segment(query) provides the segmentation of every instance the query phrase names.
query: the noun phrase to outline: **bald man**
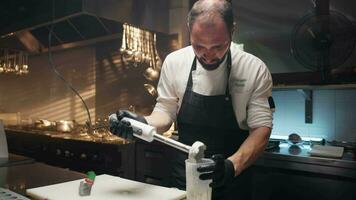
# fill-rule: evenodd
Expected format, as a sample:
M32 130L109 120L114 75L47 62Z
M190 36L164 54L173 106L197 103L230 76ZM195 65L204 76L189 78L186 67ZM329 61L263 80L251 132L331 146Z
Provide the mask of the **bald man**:
M231 3L224 0L200 0L195 3L188 15L188 24L191 45L171 53L166 58L163 64L159 82L157 87L158 95L157 102L151 115L145 117L136 115L127 111L120 111L115 115L119 120L127 116L156 127L159 132L164 132L171 126L172 122L177 121L179 138L180 142L191 145L196 141L201 141L207 146L206 157L211 157L215 162L211 165L197 169L201 172L200 179L212 179L213 199L251 199L250 191L251 175L249 168L263 152L268 141L272 126L272 113L269 101L271 97L272 81L270 73L265 64L256 57L239 49L237 45L232 40L232 35L235 29ZM172 186L185 190L185 168L184 162L187 157L183 152L173 156ZM116 125L112 125L111 131L125 137L131 133L128 128L123 129Z

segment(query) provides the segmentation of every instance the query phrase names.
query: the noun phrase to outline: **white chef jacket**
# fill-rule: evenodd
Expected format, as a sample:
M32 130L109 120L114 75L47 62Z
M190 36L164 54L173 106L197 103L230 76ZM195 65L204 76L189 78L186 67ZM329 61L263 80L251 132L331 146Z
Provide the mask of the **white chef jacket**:
M232 42L230 46L232 62L229 83L229 88L232 100L232 104L239 127L246 130L264 126L272 128L272 112L267 99L272 95L272 80L270 72L264 63L258 58L239 49L237 45ZM193 60L195 56L192 46L189 46L173 52L168 55L163 63L159 82L157 88L158 96L154 111L166 112L174 122L175 121L182 102ZM208 96L213 95L224 95L227 82L226 56L225 59L216 70L208 70L203 68L197 59L196 70L192 72L193 86L193 91L199 94Z

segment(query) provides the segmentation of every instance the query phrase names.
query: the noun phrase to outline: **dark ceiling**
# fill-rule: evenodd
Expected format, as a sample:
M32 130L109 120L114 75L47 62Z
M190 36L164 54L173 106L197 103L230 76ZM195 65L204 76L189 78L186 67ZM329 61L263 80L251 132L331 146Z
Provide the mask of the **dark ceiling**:
M83 0L57 0L53 1L45 0L18 0L16 1L1 1L0 6L0 36L2 36L0 42L2 47L11 48L24 49L20 42L13 36L6 34L19 31L27 31L40 43L43 48L47 48L49 43L48 38L50 29L53 28L53 33L51 43L53 46L96 38L103 36L110 35L122 32L122 23L112 20L99 17L97 15L86 12L83 9Z

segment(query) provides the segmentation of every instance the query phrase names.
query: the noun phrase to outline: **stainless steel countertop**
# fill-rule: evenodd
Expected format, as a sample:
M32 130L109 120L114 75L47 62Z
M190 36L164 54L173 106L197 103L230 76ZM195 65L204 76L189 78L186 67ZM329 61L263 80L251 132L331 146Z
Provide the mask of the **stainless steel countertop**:
M255 166L269 167L282 169L316 173L320 174L336 176L354 179L356 179L356 167L355 152L351 152L345 151L343 157L339 159L337 158L330 158L318 157L310 156L308 152L312 149L309 144L305 145L293 146L287 143L281 142L279 148L275 148L267 150L264 153L255 163ZM61 138L59 133L48 131L36 131L13 129L7 129L13 131L31 133L37 135L45 135L56 138L57 134ZM94 142L105 143L117 143L115 142L107 142L98 140ZM70 140L73 138L67 138Z
M5 132L9 131L10 132L16 132L32 134L36 135L47 136L53 138L59 138L63 139L74 140L92 142L100 143L113 144L125 144L129 143L129 142L121 138L114 135L104 135L96 133L90 135L86 133L81 133L73 131L74 132L61 132L49 130L39 130L27 128L13 127L5 127Z
M0 187L7 188L22 195L26 195L26 189L38 187L70 181L79 179L87 177L86 175L81 173L57 167L51 166L41 163L35 162L37 163L32 163L13 166L4 167L0 167L0 183Z
M290 145L287 143L280 143L279 148L275 148L268 150L266 150L262 156L256 161L255 166L260 166L278 168L282 169L299 171L304 172L309 172L328 175L343 177L349 178L356 179L356 165L355 156L354 152L349 152L345 151L342 158L332 158L318 157L310 156L308 152L311 148L310 145L299 145L301 146Z
M0 167L6 167L18 165L32 163L36 162L34 160L34 159L27 157L19 155L9 153L9 154L8 158L0 158Z

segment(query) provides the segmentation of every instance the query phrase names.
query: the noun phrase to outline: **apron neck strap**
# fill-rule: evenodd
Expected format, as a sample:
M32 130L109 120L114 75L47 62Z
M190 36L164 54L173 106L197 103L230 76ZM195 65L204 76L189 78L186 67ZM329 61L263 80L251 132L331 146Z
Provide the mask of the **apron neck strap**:
M227 55L227 65L226 63L227 69L227 85L225 91L225 96L228 97L230 96L229 89L229 80L231 68L232 63L231 58L231 52L232 51L228 50ZM188 89L192 90L193 83L192 76L192 71L196 70L196 65L197 59L195 55L191 68L187 85L187 89L190 88Z

